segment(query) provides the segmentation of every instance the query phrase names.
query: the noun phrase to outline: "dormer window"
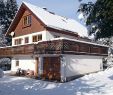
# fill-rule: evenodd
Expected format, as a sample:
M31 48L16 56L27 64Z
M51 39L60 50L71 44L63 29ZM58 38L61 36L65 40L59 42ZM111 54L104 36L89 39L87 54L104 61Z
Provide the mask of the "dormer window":
M31 24L31 15L26 15L28 16L24 16L23 21L23 25L24 27L32 25Z

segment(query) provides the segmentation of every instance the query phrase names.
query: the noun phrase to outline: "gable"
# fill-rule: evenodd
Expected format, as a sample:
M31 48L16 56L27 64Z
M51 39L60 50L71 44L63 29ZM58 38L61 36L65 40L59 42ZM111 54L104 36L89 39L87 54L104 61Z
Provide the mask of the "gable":
M42 31L46 29L44 27L39 20L38 21L36 17L35 19L35 17L29 10L25 10L25 11L22 16L20 20L19 21L19 22L15 28L14 30L15 34L15 37L24 35L32 33ZM31 17L31 25L29 26L24 26L23 24L23 20L25 16L27 16L30 15Z
M39 17L36 17L24 4L22 5L21 6L17 14L16 15L16 16L9 28L6 34L7 35L11 35L9 34L13 31L15 33L15 37L24 35L29 34L36 32L37 32L45 30L43 22L39 21L41 20L37 18ZM30 15L31 17L31 25L30 25L26 27L22 24L25 22L23 22L25 17L27 16Z

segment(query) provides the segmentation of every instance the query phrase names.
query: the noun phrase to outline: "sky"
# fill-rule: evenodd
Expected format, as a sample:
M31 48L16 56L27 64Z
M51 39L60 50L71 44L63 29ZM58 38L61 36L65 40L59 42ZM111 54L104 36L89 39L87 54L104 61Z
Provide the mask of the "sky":
M35 5L39 7L43 7L41 8L45 7L50 11L54 12L55 14L60 15L65 17L74 19L78 21L79 21L78 16L77 10L78 10L80 3L78 0L17 0L18 6L19 4L19 7L22 2L23 1L28 2ZM84 0L81 2L85 2L92 1L93 2L97 0Z

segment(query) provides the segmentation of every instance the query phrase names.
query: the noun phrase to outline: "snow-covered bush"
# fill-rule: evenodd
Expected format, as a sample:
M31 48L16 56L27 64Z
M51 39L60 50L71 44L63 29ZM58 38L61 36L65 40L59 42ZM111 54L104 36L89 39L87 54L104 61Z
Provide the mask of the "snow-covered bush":
M4 73L2 69L0 69L0 77L1 79L4 75Z

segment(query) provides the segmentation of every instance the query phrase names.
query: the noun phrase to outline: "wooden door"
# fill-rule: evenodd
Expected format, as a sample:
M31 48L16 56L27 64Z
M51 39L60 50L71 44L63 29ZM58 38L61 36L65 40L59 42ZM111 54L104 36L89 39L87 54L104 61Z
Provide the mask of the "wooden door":
M55 80L60 80L60 57L53 57L52 60L53 72L53 76Z
M43 77L48 79L51 80L60 80L60 58L58 57L44 57L43 60Z
M43 62L43 78L48 78L49 68L48 70L49 66L49 58L48 57L44 57Z

